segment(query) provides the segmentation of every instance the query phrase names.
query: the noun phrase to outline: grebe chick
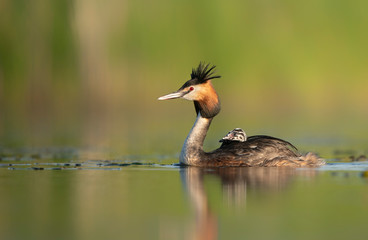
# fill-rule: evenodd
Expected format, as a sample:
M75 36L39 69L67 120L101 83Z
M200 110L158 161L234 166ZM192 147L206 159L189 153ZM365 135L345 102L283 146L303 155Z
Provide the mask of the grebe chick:
M228 134L219 148L211 152L205 152L203 149L203 143L210 125L214 117L219 113L221 108L219 98L212 84L211 79L220 78L218 75L213 75L215 66L206 65L201 62L198 67L192 70L191 79L186 82L176 92L168 94L158 98L158 100L166 100L179 98L183 98L194 102L195 109L197 116L196 120L185 141L180 154L180 164L185 165L207 167L242 166L246 167L279 166L302 167L304 166L313 167L325 164L324 160L311 152L303 157L291 143L281 139L269 136L259 135L247 137L244 131L244 141L238 141L241 140L242 131L235 129Z
M246 141L247 137L247 136L244 130L240 128L236 128L231 131L225 136L220 140L219 141L219 142L223 142L234 141L242 142Z

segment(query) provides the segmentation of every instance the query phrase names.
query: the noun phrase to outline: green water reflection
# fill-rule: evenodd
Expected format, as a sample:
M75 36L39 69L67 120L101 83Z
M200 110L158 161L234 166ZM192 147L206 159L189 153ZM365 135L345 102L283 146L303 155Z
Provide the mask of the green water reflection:
M45 170L41 171L25 170L20 167L15 170L10 170L6 167L0 168L0 203L1 207L0 222L0 239L196 239L340 239L361 238L367 235L366 220L368 212L368 181L364 174L368 167L368 162L360 162L355 169L349 169L349 165L329 165L324 169L229 168L216 169L181 168L170 165L134 165L117 168L102 167L94 169L81 167L78 171L68 167L61 170Z

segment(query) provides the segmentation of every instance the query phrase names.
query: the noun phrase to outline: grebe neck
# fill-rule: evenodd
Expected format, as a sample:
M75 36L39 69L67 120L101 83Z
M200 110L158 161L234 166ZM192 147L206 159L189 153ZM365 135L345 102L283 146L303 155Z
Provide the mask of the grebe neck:
M199 111L195 122L185 141L181 151L180 158L180 163L186 165L198 165L205 153L203 150L203 143L210 125L213 118L205 118L201 116Z

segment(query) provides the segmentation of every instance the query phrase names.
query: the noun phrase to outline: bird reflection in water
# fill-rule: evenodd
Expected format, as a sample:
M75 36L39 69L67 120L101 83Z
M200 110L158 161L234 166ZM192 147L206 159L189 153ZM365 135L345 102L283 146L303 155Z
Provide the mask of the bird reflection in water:
M180 169L181 178L184 189L187 193L191 204L194 209L196 217L195 226L192 226L190 239L217 239L218 227L217 217L209 205L209 198L205 188L204 179L210 176L217 178L220 182L222 189L222 193L227 202L237 208L246 206L247 190L252 189L270 191L278 191L286 188L293 180L298 175L304 175L312 178L316 173L314 169L306 169L300 170L293 168L241 168L237 167L221 168L206 168L192 167L188 166Z

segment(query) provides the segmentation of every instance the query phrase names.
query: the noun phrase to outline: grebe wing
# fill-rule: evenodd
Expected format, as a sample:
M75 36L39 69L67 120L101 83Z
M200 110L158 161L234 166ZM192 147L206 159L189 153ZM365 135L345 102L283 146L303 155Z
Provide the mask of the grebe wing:
M236 156L244 156L250 155L248 156L263 155L268 155L291 156L301 156L298 152L296 147L287 141L277 138L265 135L256 135L248 137L246 141L242 142L236 141L224 141L220 148L214 151L217 152L226 152L231 153Z
M277 143L285 146L290 147L295 150L297 151L298 150L294 145L289 142L282 139L270 136L264 135L254 135L256 136L252 136L247 139L249 141L261 142L266 143Z

